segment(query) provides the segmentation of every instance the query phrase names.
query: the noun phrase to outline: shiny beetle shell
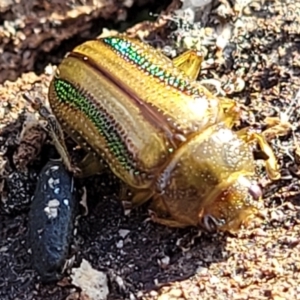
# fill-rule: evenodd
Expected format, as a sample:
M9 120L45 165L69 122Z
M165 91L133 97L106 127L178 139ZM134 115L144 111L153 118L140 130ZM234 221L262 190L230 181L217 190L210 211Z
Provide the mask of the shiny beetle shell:
M195 79L195 68L192 61L190 68L179 59L174 63L158 51L139 41L123 36L114 36L83 43L67 55L60 65L49 89L49 99L52 110L64 130L85 149L97 153L99 165L104 160L110 168L134 193L132 204L140 204L152 198L153 220L162 224L178 227L193 226L203 226L209 230L236 230L258 211L254 203L261 195L260 189L252 179L255 174L253 154L249 142L256 139L264 151L271 155L267 164L268 173L274 178L278 177L277 166L273 153L261 135L242 132L234 132L231 127L238 118L238 110L236 104L230 99L219 98L213 95Z

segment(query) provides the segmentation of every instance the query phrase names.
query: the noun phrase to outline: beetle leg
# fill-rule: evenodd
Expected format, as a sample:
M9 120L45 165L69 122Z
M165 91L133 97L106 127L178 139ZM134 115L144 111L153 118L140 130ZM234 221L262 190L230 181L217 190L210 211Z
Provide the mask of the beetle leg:
M203 56L198 52L194 50L188 50L182 54L177 57L173 59L173 63L176 67L182 71L193 80L197 80L198 77L201 70L201 64L203 60ZM209 85L214 86L217 95L221 94L222 95L226 94L225 93L221 88L221 84L218 80L214 79L203 79L199 82L205 86ZM206 88L213 93L209 87Z
M171 219L164 218L158 217L153 211L150 216L152 221L159 224L169 227L182 228L184 228L188 225L184 224L183 224L175 220Z
M150 210L150 216L152 221L156 223L170 227L183 228L189 225L190 224L185 224L184 222L176 220L171 217L165 204L162 198L158 197L152 200L154 201L151 203Z
M139 206L143 204L149 200L153 195L153 191L150 189L142 189L140 190L132 188L125 184L122 184L120 190L119 194L119 198L124 202L129 204L130 201L130 206L133 207Z
M80 175L79 173L78 177L82 178L91 176L95 174L100 173L104 170L105 166L97 156L93 152L89 152L82 160L78 165L78 166L80 170Z
M181 228L185 228L187 225L173 219L165 217L161 217L156 214L156 212L152 211L150 211L150 217L152 221L161 225L163 225L169 227Z
M224 97L219 97L219 98L221 105L221 106L224 111L225 116L224 121L226 125L230 128L232 128L235 123L240 119L240 110L237 104L234 100Z
M191 79L196 80L198 76L201 69L201 64L203 60L203 58L200 53L194 50L188 50L177 57L173 59L173 64L191 78Z
M280 176L279 167L276 158L272 149L268 143L263 135L252 131L249 128L240 129L237 133L239 137L247 143L256 142L260 147L262 151L268 158L267 160L266 158L266 170L270 179L275 180L279 179L281 175Z

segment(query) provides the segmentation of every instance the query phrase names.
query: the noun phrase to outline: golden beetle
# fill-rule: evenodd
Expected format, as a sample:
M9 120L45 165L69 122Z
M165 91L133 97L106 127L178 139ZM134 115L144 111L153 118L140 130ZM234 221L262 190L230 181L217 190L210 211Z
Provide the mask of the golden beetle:
M82 177L102 170L104 164L108 165L114 174L120 178L133 193L132 204L138 205L152 198L153 221L173 227L200 226L210 230L236 230L258 212L254 202L261 196L261 189L253 180L255 173L253 154L250 145L255 140L267 155L266 168L271 179L279 178L278 166L273 153L263 136L246 129L234 132L232 126L239 117L239 111L236 103L232 100L215 96L195 79L200 71L201 59L192 51L187 52L172 61L150 46L124 35L119 35L86 42L67 55L59 66L50 86L49 93L49 100L51 108L62 128L66 132L89 153L80 166ZM57 147L67 166L72 167L61 135L52 134Z

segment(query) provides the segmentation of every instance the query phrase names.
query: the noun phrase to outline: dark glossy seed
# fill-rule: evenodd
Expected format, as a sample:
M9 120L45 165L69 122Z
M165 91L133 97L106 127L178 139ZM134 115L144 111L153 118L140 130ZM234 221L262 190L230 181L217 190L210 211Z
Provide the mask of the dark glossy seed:
M66 171L61 161L50 161L42 170L39 176L34 196L32 202L29 214L29 239L32 252L32 264L34 268L39 274L43 282L49 282L59 280L62 276L62 271L69 252L69 248L71 241L77 207L77 201L74 189L74 184L72 176Z

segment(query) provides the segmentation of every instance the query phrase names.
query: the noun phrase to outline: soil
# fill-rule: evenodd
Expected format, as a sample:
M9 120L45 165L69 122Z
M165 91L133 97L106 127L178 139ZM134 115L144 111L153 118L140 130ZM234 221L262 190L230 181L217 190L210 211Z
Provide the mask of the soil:
M180 5L178 0L159 8L151 1L119 1L66 1L63 7L56 1L8 1L1 0L0 5L0 83L0 156L0 299L85 299L66 277L56 284L42 284L31 266L30 246L28 242L28 213L38 174L49 158L57 154L43 130L32 131L26 138L21 133L28 113L36 113L23 98L24 92L36 93L46 98L48 86L56 66L65 53L83 40L97 36L104 27L120 29L119 21L126 19L129 25L128 34L143 37L156 46L168 46L171 53L181 51L190 41L190 36L196 36L205 54L200 80L213 79L219 81L227 96L236 100L242 109L241 120L237 127L251 126L255 129L262 131L274 150L280 166L281 179L273 182L268 178L261 160L257 160L257 174L264 191L261 215L236 234L224 233L204 233L194 228L172 229L150 222L147 204L126 214L118 197L119 181L108 172L76 183L87 190L89 213L79 219L72 253L75 253L75 267L83 259L89 261L93 268L106 272L109 279L109 299L159 299L298 299L300 294L300 220L299 151L300 135L299 127L300 49L300 2L296 1L251 1L246 5L241 1L214 1L208 15L199 16L204 25L191 24L185 27L174 19L170 24L170 13ZM155 22L140 20L132 26L137 11L155 11L155 7L163 11ZM221 40L220 35L212 35L218 24L231 25L232 32L228 46L220 51L220 44L226 37L225 29ZM69 140L68 143L75 157L79 152ZM258 148L255 156L260 155Z

